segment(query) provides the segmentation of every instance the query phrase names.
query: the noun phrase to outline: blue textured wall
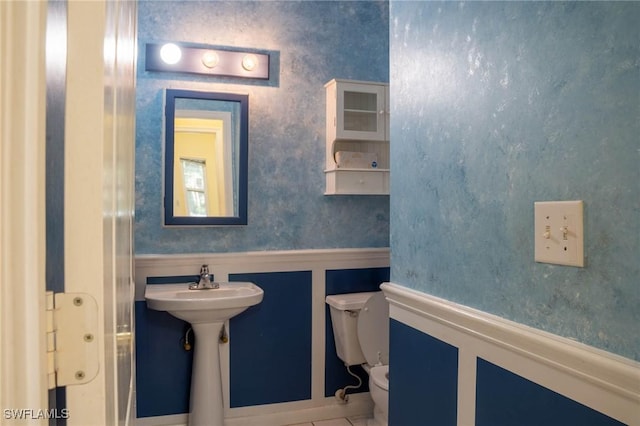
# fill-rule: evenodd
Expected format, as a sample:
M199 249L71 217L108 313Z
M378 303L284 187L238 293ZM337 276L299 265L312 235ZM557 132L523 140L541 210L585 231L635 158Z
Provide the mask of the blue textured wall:
M640 360L640 261L640 26L640 2L390 2L391 125L391 215L392 281L639 360ZM533 201L584 199L587 267L577 268L534 263Z
M140 1L138 8L139 55L137 89L135 253L140 254L355 247L385 247L389 245L389 196L324 196L325 109L324 84L332 78L384 81L389 79L388 3L384 2L322 2L318 1L250 2ZM248 93L250 105L249 142L249 180L248 227L190 228L163 228L161 215L162 203L162 91L166 88ZM276 87L198 76L145 72L143 59L145 42L176 41L279 51L279 76Z

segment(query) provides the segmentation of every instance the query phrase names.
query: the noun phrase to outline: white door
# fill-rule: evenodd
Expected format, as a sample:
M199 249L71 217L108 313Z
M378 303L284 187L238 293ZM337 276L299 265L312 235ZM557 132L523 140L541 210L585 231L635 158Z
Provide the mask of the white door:
M87 384L66 386L67 412L63 413L69 425L110 425L131 423L132 389L132 305L133 301L132 246L136 7L134 2L70 1L67 5L67 44L64 176L64 260L65 293L85 292L97 301L99 364L98 374ZM0 311L0 405L3 424L19 417L41 424L47 424L47 372L44 269L46 256L44 231L45 155L44 63L46 16L46 2L0 2L0 97L1 103L0 218Z
M66 396L69 413L68 425L104 425L127 424L132 400L132 340L133 288L132 248L134 144L136 4L128 1L69 1L68 5L67 80L65 139L65 292L83 292L91 294L98 302L102 346L99 375L87 385L67 386Z

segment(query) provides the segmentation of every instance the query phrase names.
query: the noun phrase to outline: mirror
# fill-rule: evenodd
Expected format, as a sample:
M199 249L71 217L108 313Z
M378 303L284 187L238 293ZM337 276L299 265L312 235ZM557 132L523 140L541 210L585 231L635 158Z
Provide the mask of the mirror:
M248 95L167 89L165 101L165 182L164 215L165 225L247 225L248 113Z

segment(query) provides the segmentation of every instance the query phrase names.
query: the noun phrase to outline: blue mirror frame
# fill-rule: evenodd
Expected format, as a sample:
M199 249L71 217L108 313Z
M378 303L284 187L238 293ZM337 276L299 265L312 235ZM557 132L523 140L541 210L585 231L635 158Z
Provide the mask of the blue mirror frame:
M208 226L247 225L248 163L248 95L228 93L205 92L185 90L165 89L165 127L164 184L164 225L169 226ZM237 103L239 107L238 132L237 178L237 200L234 216L176 216L174 210L174 191L175 123L176 101L181 99L192 100L208 100L222 102Z

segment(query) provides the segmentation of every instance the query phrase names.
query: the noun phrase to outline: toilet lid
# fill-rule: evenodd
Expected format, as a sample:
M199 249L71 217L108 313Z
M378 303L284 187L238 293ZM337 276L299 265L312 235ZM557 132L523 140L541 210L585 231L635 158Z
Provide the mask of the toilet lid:
M387 366L389 355L389 306L383 292L377 292L366 301L358 316L357 326L359 343L362 351L368 364L372 366L382 364Z

